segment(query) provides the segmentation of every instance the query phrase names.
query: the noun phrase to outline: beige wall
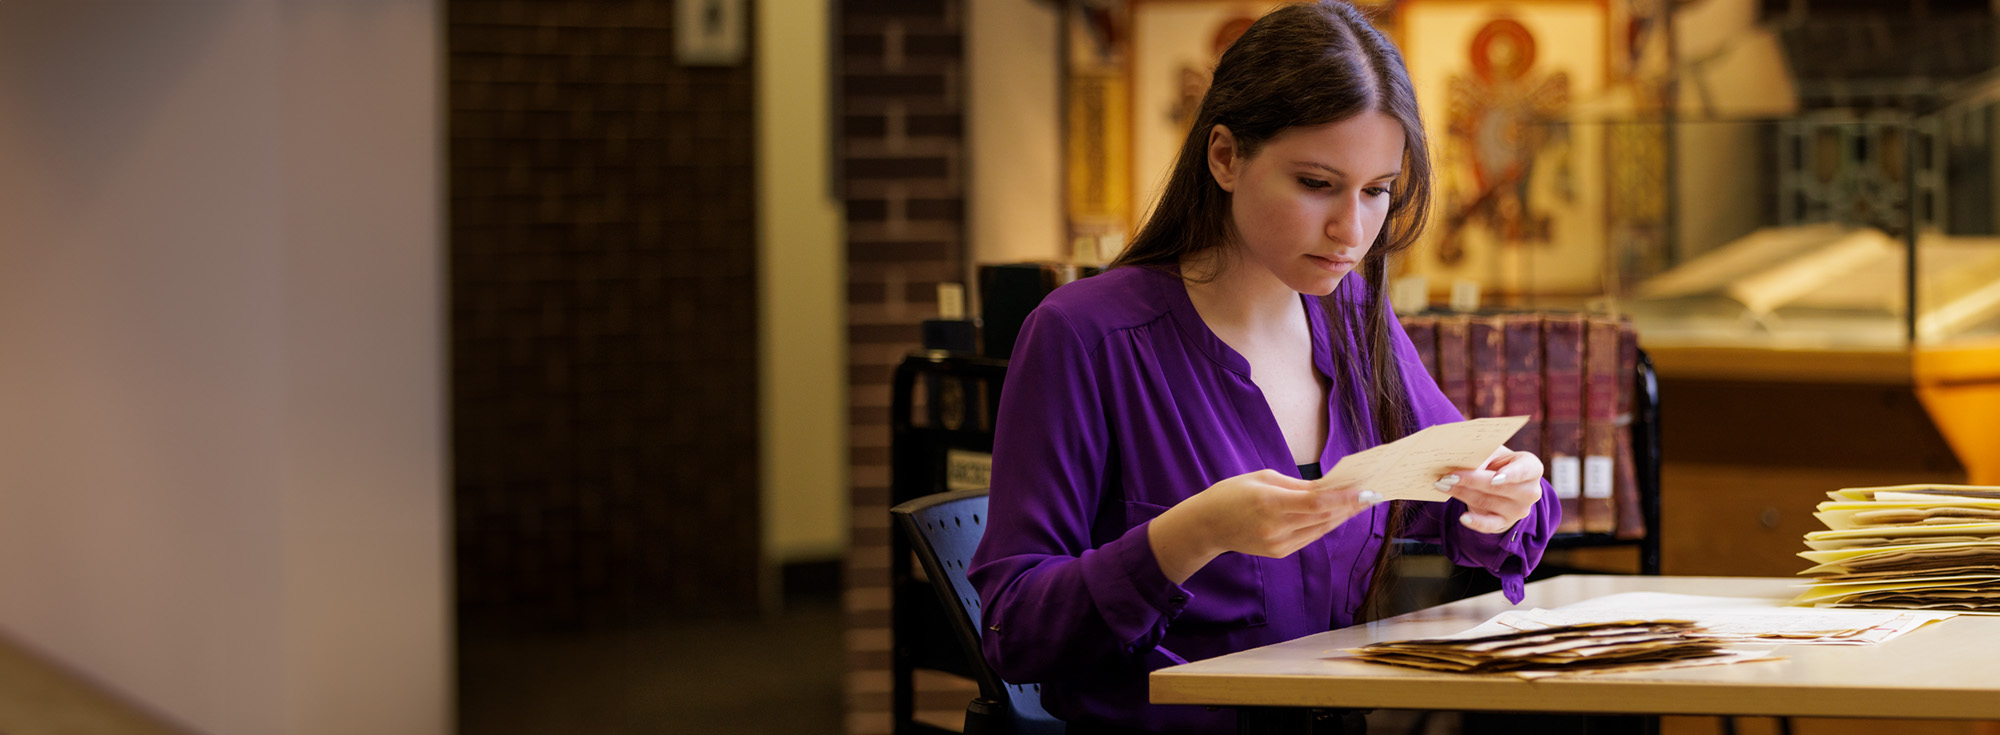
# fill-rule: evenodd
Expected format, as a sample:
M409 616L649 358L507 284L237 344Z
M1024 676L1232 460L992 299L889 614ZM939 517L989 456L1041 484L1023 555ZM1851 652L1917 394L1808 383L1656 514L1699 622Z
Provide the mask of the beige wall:
M964 86L968 165L966 203L969 264L1070 258L1061 209L1061 147L1056 4L1038 0L966 0L965 29L966 78Z
M757 15L759 142L760 339L764 549L767 558L777 562L834 558L847 546L846 376L842 214L829 182L828 18L825 3L784 0L762 4ZM1030 0L971 0L964 6L966 34L965 121L969 140L967 210L970 263L1065 258L1060 209L1055 12L1047 4Z
M1755 27L1755 8L1750 0L1707 0L1679 10L1675 17L1676 51L1686 73L1679 88L1679 111L1686 123L1677 128L1680 257L1690 257L1735 240L1763 224L1762 212L1769 206L1760 141L1768 139L1771 123L1752 121L1776 119L1796 113L1796 98L1776 37Z
M0 3L0 407L0 631L169 719L204 733L442 733L450 730L446 567L438 24L436 0L150 2Z
M826 3L792 0L764 4L757 15L760 362L760 442L765 559L778 562L840 558L847 546L846 377L842 215L830 183L828 15Z

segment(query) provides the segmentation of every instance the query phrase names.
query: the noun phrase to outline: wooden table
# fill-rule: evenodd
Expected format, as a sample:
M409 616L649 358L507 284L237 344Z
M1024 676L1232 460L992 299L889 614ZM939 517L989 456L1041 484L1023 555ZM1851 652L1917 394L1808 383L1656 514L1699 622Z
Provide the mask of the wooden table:
M1493 593L1372 623L1156 671L1149 678L1154 703L1233 706L1240 708L1244 732L1299 732L1311 708L1404 709L1632 714L1700 714L1963 719L2000 719L2000 616L1962 616L1922 628L1886 644L1871 646L1781 646L1782 660L1657 671L1526 680L1507 675L1446 674L1356 661L1339 650L1375 642L1446 635L1466 630L1513 606ZM1532 583L1520 608L1550 608L1619 592L1642 591L1771 599L1777 605L1796 595L1798 579L1570 575Z

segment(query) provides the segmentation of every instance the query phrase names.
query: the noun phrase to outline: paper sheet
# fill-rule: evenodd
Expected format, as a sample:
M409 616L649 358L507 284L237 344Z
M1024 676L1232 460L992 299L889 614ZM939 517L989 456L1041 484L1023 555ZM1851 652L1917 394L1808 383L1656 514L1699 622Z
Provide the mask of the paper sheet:
M1917 509L1949 506L1971 508L2000 509L2000 500L1980 498L1953 497L1948 498L1928 497L1922 500L1887 501L1879 500L1834 500L1822 501L1815 509L1822 511L1854 511L1880 509L1905 508Z
M1768 599L1701 596L1651 592L1630 592L1595 598L1552 610L1506 610L1483 624L1453 637L1477 637L1512 630L1532 630L1540 627L1638 619L1690 620L1699 624L1707 635L1744 642L1851 645L1885 642L1927 624L1955 616L1951 613L1898 610L1865 610L1793 607Z
M1438 478L1453 471L1479 467L1526 423L1528 416L1485 418L1432 426L1393 442L1346 456L1314 483L1315 489L1328 490L1356 487L1376 491L1386 500L1398 499L1443 502L1451 497L1433 487Z
M1937 502L1941 500L1956 500L1973 499L2000 500L2000 486L1951 485L1947 484L1912 484L1905 485L1846 488L1828 492L1828 496L1836 501Z
M1940 525L1956 523L1975 523L2000 522L2000 507L1973 507L1966 505L1934 505L1923 507L1911 507L1888 504L1869 504L1873 507L1856 509L1826 509L1832 503L1821 503L1821 509L1813 515L1833 530L1842 530L1911 525Z
M1820 550L1816 549L1796 554L1818 564L1829 564L1847 562L1878 555L1901 554L1917 554L1943 556L1976 556L1994 547L1987 542L1967 542L1963 541L1937 542L1919 538L1907 544L1869 547L1858 547Z
M1805 537L1807 541L1824 540L1847 540L1867 538L1890 538L1936 536L1977 536L1981 537L2000 535L2000 522L1962 522L1932 525L1874 527L1816 531L1808 532Z
M1869 536L1856 538L1813 540L1805 541L1808 548L1815 551L1863 550L1880 550L1911 547L1921 545L1935 545L1951 543L1972 544L1990 548L2000 546L2000 535L1910 535L1897 537L1881 536Z
M1955 576L1979 574L2000 578L2000 564L1978 564L1951 566L1937 566L1933 564L1922 566L1912 565L1875 571L1831 573L1823 569L1813 572L1818 575L1816 583L1861 583L1879 581L1892 581L1912 578L1915 574L1927 574L1935 576Z
M1992 595L1992 589L2000 579L1990 575L1965 575L1952 577L1917 577L1887 582L1814 585L1799 596L1799 602L1806 603L1835 599L1859 593L1871 592L1924 590L1953 587L1978 587Z
M1509 672L1514 676L1529 680L1554 677L1583 676L1657 671L1669 669L1731 664L1755 661L1781 661L1783 657L1775 655L1775 650L1733 649L1720 650L1717 656L1603 669L1579 669L1560 671L1523 671Z

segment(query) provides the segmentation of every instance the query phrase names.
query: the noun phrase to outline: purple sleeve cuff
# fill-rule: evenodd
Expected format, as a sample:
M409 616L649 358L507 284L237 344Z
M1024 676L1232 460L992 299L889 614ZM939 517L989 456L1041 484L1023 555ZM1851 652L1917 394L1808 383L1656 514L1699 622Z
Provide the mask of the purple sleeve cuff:
M1087 589L1103 620L1128 649L1141 644L1151 646L1163 632L1167 623L1185 609L1191 597L1189 591L1167 579L1152 551L1148 537L1149 521L1132 529L1119 538L1085 553L1079 558Z
M1501 555L1498 567L1490 569L1500 581L1503 594L1511 604L1519 604L1524 597L1525 576L1533 568L1525 561L1529 553L1522 542L1523 530L1521 526L1529 524L1535 516L1531 515L1518 522L1501 536L1498 550Z
M1451 558L1460 566L1474 566L1486 569L1500 580L1503 593L1510 603L1519 604L1524 597L1525 578L1538 564L1559 514L1559 505L1545 479L1542 498L1528 515L1515 523L1513 527L1498 535L1479 533L1458 523L1457 519L1464 511L1464 505L1453 499L1447 503L1438 523Z

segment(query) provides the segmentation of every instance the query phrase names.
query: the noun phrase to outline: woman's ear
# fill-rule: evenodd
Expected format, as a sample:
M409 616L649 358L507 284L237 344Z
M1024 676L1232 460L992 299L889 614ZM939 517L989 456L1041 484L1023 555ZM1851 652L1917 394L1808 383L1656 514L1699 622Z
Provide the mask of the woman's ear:
M1225 125L1217 124L1211 128L1207 146L1207 159L1211 173L1219 187L1225 191L1232 192L1242 164L1242 158L1239 153L1233 133Z

